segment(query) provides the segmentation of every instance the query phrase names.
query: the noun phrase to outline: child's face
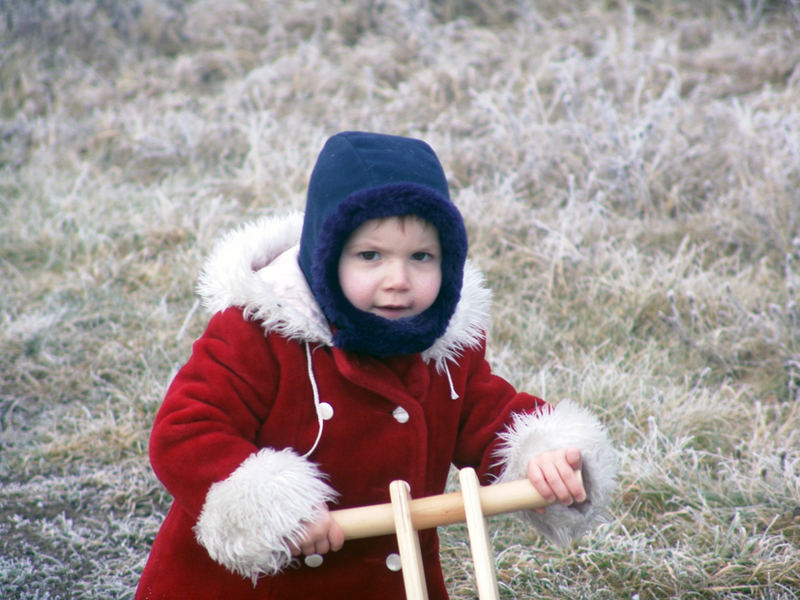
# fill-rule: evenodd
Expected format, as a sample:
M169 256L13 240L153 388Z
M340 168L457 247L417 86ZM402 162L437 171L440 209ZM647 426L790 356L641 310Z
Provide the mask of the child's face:
M351 234L343 249L339 262L338 271L340 285L345 296L356 308L389 319L411 317L419 314L431 306L438 296L441 284L441 250L437 230L427 222L417 219L392 217L385 219L374 219L365 222Z

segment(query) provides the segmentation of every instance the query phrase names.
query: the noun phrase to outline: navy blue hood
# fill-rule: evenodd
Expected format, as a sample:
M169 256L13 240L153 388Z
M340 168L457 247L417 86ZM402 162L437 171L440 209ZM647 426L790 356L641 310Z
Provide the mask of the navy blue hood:
M342 132L328 139L318 158L310 179L298 262L327 319L334 325L334 345L345 349L381 357L422 352L444 333L460 298L467 247L467 236L460 213L450 200L447 182L442 168L433 150L423 140L364 132ZM413 317L391 320L357 309L345 298L338 280L338 263L341 252L351 233L367 220L411 214L424 218L437 229L442 250L442 285L436 301L425 311Z

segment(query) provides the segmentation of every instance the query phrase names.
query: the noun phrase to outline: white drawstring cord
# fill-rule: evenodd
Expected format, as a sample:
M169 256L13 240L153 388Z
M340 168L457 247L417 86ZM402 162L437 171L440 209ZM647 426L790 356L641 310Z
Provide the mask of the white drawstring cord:
M446 363L444 364L445 370L449 384L451 397L452 400L456 400L459 399L459 395L456 391L454 385L451 374L448 367Z
M315 409L318 425L318 430L316 438L310 450L301 456L304 458L309 457L316 449L321 439L324 426L324 420L321 413L319 392L312 365L312 354L309 343L305 343L305 350L307 361L307 369L309 380L311 384ZM446 364L445 365L445 372L448 380L450 391L450 396L452 400L459 399L459 395L456 390L453 381L452 376Z
M302 455L303 459L309 457L317 447L320 441L323 432L324 422L320 408L320 404L319 393L312 366L312 358L310 345L307 341L305 344L305 349L307 361L307 370L312 389L315 408L318 424L318 432L313 445L309 451Z

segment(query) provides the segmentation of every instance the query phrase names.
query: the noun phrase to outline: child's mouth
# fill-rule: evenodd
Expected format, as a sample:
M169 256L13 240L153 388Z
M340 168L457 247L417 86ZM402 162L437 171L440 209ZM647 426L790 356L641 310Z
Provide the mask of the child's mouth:
M411 307L408 306L387 305L389 306L379 306L375 307L375 312L380 316L387 318L400 318L408 315Z

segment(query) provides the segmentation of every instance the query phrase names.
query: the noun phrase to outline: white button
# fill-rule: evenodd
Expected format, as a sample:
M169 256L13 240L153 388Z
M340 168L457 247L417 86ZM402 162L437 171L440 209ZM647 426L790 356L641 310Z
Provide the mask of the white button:
M409 418L410 418L409 414L405 409L401 407L397 407L392 414L396 421L402 424L408 422Z
M323 420L328 420L332 418L334 414L334 408L328 403L324 402L319 404L319 409L320 415Z
M322 565L324 560L322 555L314 553L316 554L311 554L304 557L304 562L307 566L312 568L316 568Z
M392 553L387 556L386 561L386 565L388 569L394 572L399 572L402 568L402 564L401 557L396 553Z

